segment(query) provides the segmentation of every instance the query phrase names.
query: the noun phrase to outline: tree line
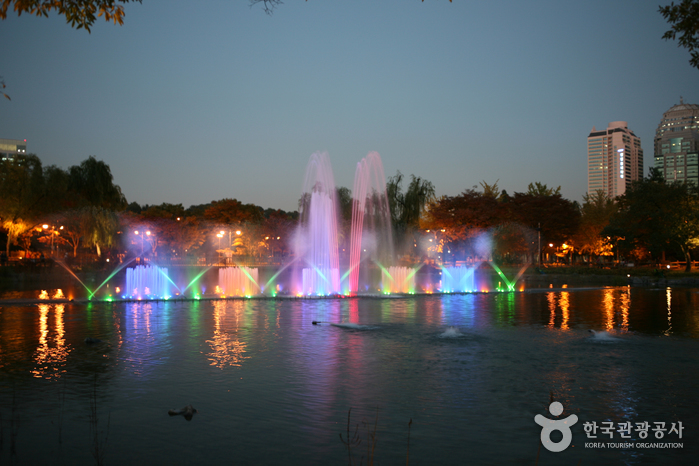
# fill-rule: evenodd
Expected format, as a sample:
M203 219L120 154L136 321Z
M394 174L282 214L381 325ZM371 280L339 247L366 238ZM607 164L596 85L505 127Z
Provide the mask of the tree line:
M665 183L659 170L651 169L647 177L631 184L624 195L612 200L601 191L585 194L582 204L564 198L559 190L538 182L530 183L527 191L510 194L495 183L483 182L457 195L436 197L434 184L412 174L408 179L399 172L387 180L386 190L391 228L398 256L406 262L420 262L431 247L445 264L481 255L483 237L488 241L488 254L501 263L542 263L542 254L570 262L574 259L592 263L611 260L614 255L636 262L658 263L669 258L685 261L689 271L694 250L699 244L699 198L696 186L680 183ZM168 258L199 257L215 251L224 256L245 255L261 261L282 261L291 254L290 247L300 216L298 212L269 209L227 198L185 208L180 204L141 205L128 201L114 180L109 165L92 157L66 170L53 165L44 167L38 156L29 154L0 163L0 241L4 241L5 254L10 257L11 247L23 250L27 256L60 246L74 258L81 251L100 257L126 253ZM354 199L348 187L336 189L340 248L348 251ZM367 215L378 212L374 202L366 202ZM299 212L304 208L304 197L299 200ZM434 241L425 246L425 237Z

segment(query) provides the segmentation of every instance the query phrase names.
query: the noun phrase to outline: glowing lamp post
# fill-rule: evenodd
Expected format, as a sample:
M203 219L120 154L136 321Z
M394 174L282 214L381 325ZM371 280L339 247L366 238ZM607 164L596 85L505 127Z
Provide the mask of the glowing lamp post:
M134 234L141 237L141 256L143 256L144 242L144 240L143 231L139 232L140 231L136 230L135 229ZM150 231L145 231L146 235L150 237L151 233Z
M218 239L218 251L217 249L218 255L218 262L220 263L220 242L224 232L222 231L216 235Z
M50 227L47 223L42 225L43 230L50 231L51 242L50 243L51 254L53 257L54 253L54 235L57 235L61 234L57 231L56 232L56 227L52 225ZM60 226L59 230L63 230L65 228L62 226Z

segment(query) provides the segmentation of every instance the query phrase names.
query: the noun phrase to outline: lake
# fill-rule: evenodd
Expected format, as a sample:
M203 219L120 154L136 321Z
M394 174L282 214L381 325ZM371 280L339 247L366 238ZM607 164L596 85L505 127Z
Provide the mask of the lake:
M148 302L0 304L0 462L14 464L370 464L530 464L693 464L699 452L699 371L699 288L666 288L604 287L533 289L524 292L329 299L252 299ZM557 419L577 415L569 447L556 454L541 446L537 414L555 419L548 409L552 401L560 402L565 410ZM191 404L197 411L190 420L167 412ZM551 440L559 443L562 433L554 431ZM102 341L86 345L87 337ZM650 426L644 439L643 422Z

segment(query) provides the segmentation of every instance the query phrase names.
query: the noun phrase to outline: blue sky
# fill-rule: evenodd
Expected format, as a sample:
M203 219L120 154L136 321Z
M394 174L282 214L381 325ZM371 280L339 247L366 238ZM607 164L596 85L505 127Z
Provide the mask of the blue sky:
M592 127L605 128L610 121L625 120L640 139L645 153L645 173L653 163L653 135L663 113L684 98L685 103L699 103L699 70L690 67L688 51L660 38L668 26L658 11L659 0L518 1L414 0L288 0L270 17L244 0L147 0L127 6L123 27L99 20L89 33L70 28L62 17L11 16L0 22L0 71L12 101L0 100L0 137L28 140L28 148L45 162L67 168L93 155L109 164L127 199L141 204L180 203L186 207L228 197L267 207L296 210L308 158L316 151L328 151L338 186L352 187L356 163L373 150L380 153L388 177L399 171L422 177L434 183L438 195L455 195L485 180L511 192L526 191L528 183L537 181L560 187L565 198L581 201L586 189L586 139Z

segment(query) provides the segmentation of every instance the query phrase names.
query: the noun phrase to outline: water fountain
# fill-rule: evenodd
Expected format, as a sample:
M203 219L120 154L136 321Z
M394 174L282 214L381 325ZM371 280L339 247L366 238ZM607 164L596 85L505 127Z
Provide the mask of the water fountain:
M382 289L385 294L398 293L414 293L415 289L415 274L417 269L406 267L391 266L387 268L382 268Z
M457 292L471 292L476 290L474 273L477 267L470 267L460 266L458 267L443 267L442 270L441 291L446 293Z
M263 271L264 280L260 282L257 268L231 267L219 269L217 285L212 277L202 278L211 267L205 269L192 278L187 276L192 270L176 269L175 277L169 277L167 268L140 265L126 270L126 283L120 295L122 299L166 299L173 295L200 299L209 287L217 297L247 297L264 294L276 297L278 293L300 296L327 296L348 295L353 296L380 291L385 294L425 292L459 293L495 289L512 291L527 267L522 268L512 279L508 279L492 258L493 233L486 230L473 235L469 253L470 263L466 266L441 267L441 282L429 267L420 276L419 285L416 275L422 266L416 267L397 266L395 262L390 210L386 190L386 180L382 162L378 153L372 151L356 165L351 204L352 211L351 222L344 236L339 230L340 218L335 181L328 154L315 152L309 159L304 180L300 205L300 222L293 240L294 257L269 276ZM66 266L62 264L85 288L89 300L120 271L136 258L120 264L93 292ZM499 276L500 286L487 277L485 283L479 283L484 277L476 277L476 271L482 263L488 263ZM349 251L345 256L338 251Z
M126 278L125 293L122 297L130 297L134 299L158 299L170 297L169 284L168 269L156 266L146 266L140 265L134 268L128 268L126 271Z
M394 253L390 211L386 191L386 183L382 161L378 153L371 152L357 164L353 189L350 259L349 268L349 294L356 294L359 290L359 278L360 264L367 258L382 264L393 260Z
M257 294L262 291L258 283L258 269L246 267L226 267L219 270L218 286L222 294L226 296L249 296Z
M329 295L341 293L337 227L338 219L336 192L333 174L327 153L315 153L310 157L304 182L300 209L301 223L296 235L294 247L296 256L302 259L302 282L301 289L303 294Z

